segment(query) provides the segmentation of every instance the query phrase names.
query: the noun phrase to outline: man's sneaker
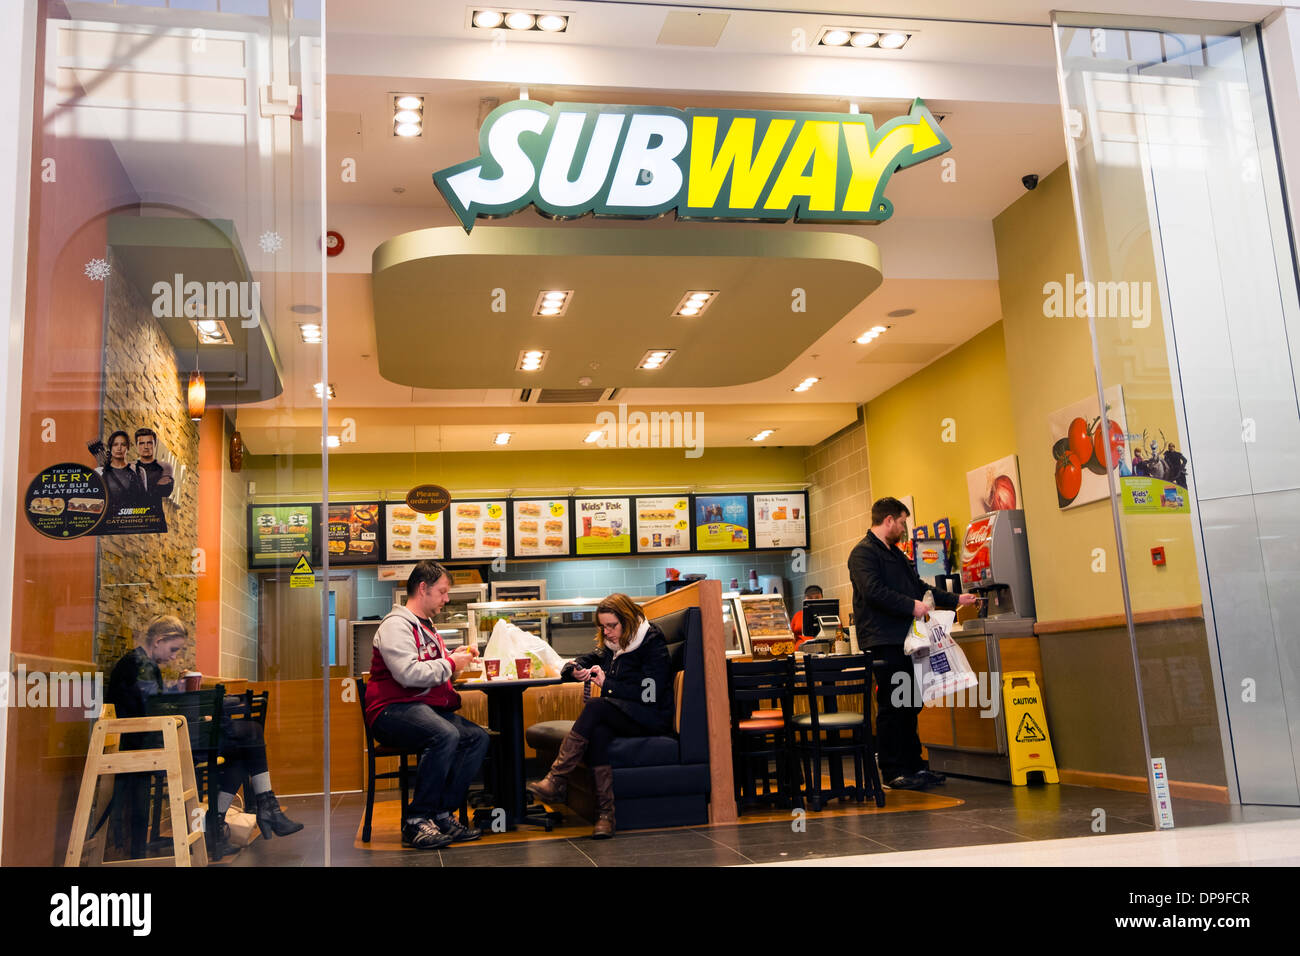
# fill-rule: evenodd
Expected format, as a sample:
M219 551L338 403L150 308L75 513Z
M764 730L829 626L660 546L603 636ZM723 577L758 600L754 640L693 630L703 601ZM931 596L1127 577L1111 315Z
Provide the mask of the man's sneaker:
M402 840L403 846L418 849L437 849L448 845L453 841L453 837L440 831L433 820L426 818L407 820L402 826Z
M443 835L450 838L449 842L468 842L479 839L482 835L482 830L462 825L454 816L449 816L444 819L435 820L436 825Z
M918 773L902 775L896 777L887 782L887 786L892 790L922 790L931 783Z

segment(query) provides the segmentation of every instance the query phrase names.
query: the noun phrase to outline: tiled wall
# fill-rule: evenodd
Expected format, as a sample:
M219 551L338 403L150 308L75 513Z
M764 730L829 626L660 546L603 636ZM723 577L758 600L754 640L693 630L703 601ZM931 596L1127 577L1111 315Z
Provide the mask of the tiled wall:
M793 577L794 594L801 599L804 586L817 585L823 589L824 597L840 600L841 620L848 621L851 610L852 593L847 570L847 560L852 549L866 534L870 527L871 490L869 486L866 433L860 410L859 420L809 450L805 460L806 477L809 482L809 510L812 546L808 554L806 572Z
M231 472L228 455L222 454L222 532L220 635L220 672L223 676L257 680L257 579L247 571L247 505L246 484L241 474ZM224 430L223 447L228 447L232 430L227 422Z

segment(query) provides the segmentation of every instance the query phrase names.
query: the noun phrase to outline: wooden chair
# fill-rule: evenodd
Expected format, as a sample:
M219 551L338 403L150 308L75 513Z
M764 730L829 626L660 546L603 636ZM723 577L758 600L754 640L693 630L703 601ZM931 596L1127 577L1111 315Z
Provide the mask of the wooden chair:
M101 777L145 772L165 774L169 798L173 853L171 858L176 866L207 866L207 857L203 827L190 828L190 822L204 806L199 801L187 722L183 716L166 715L137 718L102 718L94 725L64 865L80 867L94 800ZM141 749L112 750L111 736L149 734L148 743L158 743ZM121 864L147 865L165 862L166 857L115 861Z
M872 671L872 654L865 653L829 657L809 656L804 658L805 682L796 692L807 697L809 712L796 715L791 723L799 739L796 745L802 759L808 799L813 810L819 810L828 799L853 797L858 803L873 795L878 808L886 804L874 756L875 750L869 715L863 711L838 709L839 698L861 695L864 702L869 700ZM855 787L844 786L842 757L846 755L854 757ZM823 791L821 784L821 760L829 757L832 787Z
M419 752L387 747L376 742L365 716L366 710L365 698L368 676L357 679L357 698L361 711L367 751L367 789L366 806L362 834L362 842L369 843L371 837L374 799L377 779L399 779L401 820L405 820L406 812L409 805L409 794L414 767L407 764L408 757L414 757L418 764ZM376 759L396 756L398 760L398 769L394 771L376 772Z
M207 807L205 826L214 847L219 843L216 838L222 821L217 798L220 787L220 767L225 761L220 755L225 696L224 684L211 688L172 694L152 695L146 702L146 713L148 717L181 716L186 719L189 733L188 741L199 788ZM155 798L152 831L154 841L158 839L161 821L161 800ZM158 784L166 782L156 778Z
M737 805L769 803L785 808L799 801L793 783L792 757L794 752L791 728L795 674L793 657L786 657L772 660L743 662L734 660L726 661L731 709L733 765ZM754 710L756 704L776 700L778 708ZM774 759L776 764L776 790L772 791L770 765ZM758 785L760 780L763 786L760 796Z

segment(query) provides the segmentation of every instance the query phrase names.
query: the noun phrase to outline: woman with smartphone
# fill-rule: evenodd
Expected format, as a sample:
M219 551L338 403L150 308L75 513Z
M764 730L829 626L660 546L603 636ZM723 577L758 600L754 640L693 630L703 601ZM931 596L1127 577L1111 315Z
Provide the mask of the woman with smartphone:
M673 704L670 660L666 640L657 626L647 620L641 608L627 595L615 593L603 600L596 609L597 626L596 649L565 665L562 677L579 681L590 680L602 689L599 697L590 698L562 746L545 779L527 784L527 789L545 803L559 806L567 801L568 776L584 757L594 776L598 816L591 836L596 839L611 838L615 831L613 772L609 756L609 745L619 737L663 735L672 731Z

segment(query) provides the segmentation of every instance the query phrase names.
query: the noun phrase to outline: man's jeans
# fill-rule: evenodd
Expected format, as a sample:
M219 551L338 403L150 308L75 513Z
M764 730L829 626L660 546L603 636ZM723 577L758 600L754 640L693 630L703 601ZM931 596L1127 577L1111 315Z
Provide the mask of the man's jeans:
M388 705L374 721L371 728L374 737L386 746L419 752L414 796L407 813L411 817L434 817L441 813L456 811L464 801L469 787L482 763L489 743L489 734L476 724L450 711L437 710L422 702L407 702Z

